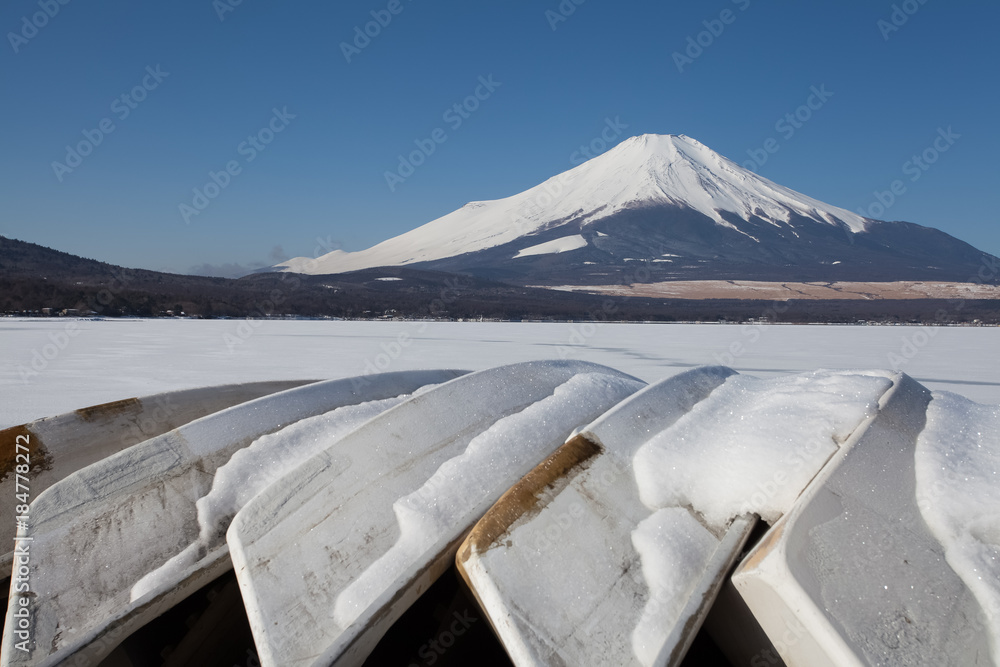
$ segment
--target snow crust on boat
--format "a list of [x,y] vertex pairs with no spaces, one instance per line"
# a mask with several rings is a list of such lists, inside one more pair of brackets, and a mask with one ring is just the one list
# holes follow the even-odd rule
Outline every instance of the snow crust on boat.
[[[269,381],[232,384],[166,392],[81,408],[65,414],[49,417],[0,431],[0,516],[13,517],[18,504],[14,470],[17,464],[28,460],[31,494],[34,498],[47,488],[76,471],[122,450],[202,417],[253,399],[311,383],[316,380]],[[0,544],[12,545],[16,530],[15,520],[0,522]],[[0,570],[8,570],[13,560],[13,549],[0,556]],[[17,447],[18,443],[26,446],[27,450]],[[17,453],[24,453],[26,457],[18,458]]]
[[517,480],[560,445],[570,433],[642,387],[644,383],[614,370],[585,362],[559,361],[515,364],[465,376],[412,399],[376,418],[256,497],[236,516],[227,536],[261,661],[265,665],[360,664],[387,628],[448,567],[462,538],[475,521]]
[[[205,417],[127,449],[76,472],[49,488],[31,503],[28,529],[19,529],[19,537],[30,538],[29,593],[12,590],[0,663],[23,665],[57,664],[70,658],[97,661],[109,653],[122,638],[231,567],[224,544],[170,579],[164,578],[138,598],[132,598],[132,589],[138,580],[177,554],[198,537],[196,501],[210,491],[214,473],[238,450],[285,425],[344,405],[391,397],[456,377],[462,371],[409,371],[378,376],[321,382],[259,398]],[[31,651],[14,650],[15,612],[26,607],[33,618]]]
[[944,548],[946,560],[976,598],[984,615],[994,661],[1000,662],[1000,406],[986,406],[948,392],[934,392],[927,409],[927,424],[918,438],[915,455],[916,495],[919,509],[931,532]]
[[[61,476],[30,505],[30,523],[17,534],[31,548],[30,591],[11,590],[0,665],[45,665],[102,660],[122,639],[234,565],[263,665],[360,665],[388,626],[455,560],[516,664],[677,665],[740,555],[757,515],[773,525],[740,563],[731,581],[787,664],[832,665],[962,664],[976,667],[1000,664],[1000,406],[984,406],[947,392],[932,393],[904,374],[875,371],[823,371],[760,379],[719,367],[698,368],[649,387],[615,370],[580,361],[517,363],[461,377],[460,371],[413,371],[299,386],[189,420],[126,449],[147,399],[130,399],[3,431],[35,437],[60,458]],[[179,421],[246,396],[301,382],[189,389]],[[31,652],[15,650],[18,609],[31,612]],[[93,440],[97,429],[107,429],[105,444]]]
[[[817,476],[788,513],[784,515],[739,566],[733,576],[734,584],[786,663],[822,666],[944,664],[978,666],[995,664],[989,649],[991,634],[983,607],[946,559],[946,547],[933,535],[918,506],[916,448],[926,422],[930,391],[901,373],[866,427],[848,440]],[[951,505],[945,488],[939,501]],[[949,447],[948,439],[936,441],[938,446]]]
[[585,442],[572,440],[524,480],[524,488],[513,488],[478,525],[459,553],[459,564],[517,664],[659,665],[679,662],[753,523],[738,517],[755,511],[773,520],[791,505],[796,496],[834,451],[877,407],[878,399],[893,383],[885,374],[821,372],[766,380],[737,375],[727,368],[705,368],[676,376],[635,394],[579,433]]

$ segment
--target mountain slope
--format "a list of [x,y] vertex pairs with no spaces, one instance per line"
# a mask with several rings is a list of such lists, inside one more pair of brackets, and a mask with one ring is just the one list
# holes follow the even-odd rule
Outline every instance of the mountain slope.
[[328,274],[379,266],[408,265],[532,284],[598,284],[631,279],[639,267],[653,279],[860,280],[970,280],[986,254],[940,231],[908,223],[871,220],[801,194],[752,173],[687,136],[645,135],[628,139],[610,151],[522,193],[501,200],[475,202],[416,229],[359,252],[335,251],[315,261],[297,258],[276,266],[275,270]]

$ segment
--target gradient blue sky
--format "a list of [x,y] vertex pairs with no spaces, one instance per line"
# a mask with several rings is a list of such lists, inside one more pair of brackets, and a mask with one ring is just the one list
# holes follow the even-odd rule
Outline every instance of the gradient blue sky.
[[[779,183],[852,211],[869,205],[898,178],[908,189],[882,217],[934,226],[1000,256],[1000,235],[995,197],[1000,149],[998,80],[1000,5],[994,1],[908,0],[913,14],[886,39],[878,21],[890,21],[894,3],[863,0],[782,3],[745,0],[683,2],[586,0],[553,30],[547,11],[559,12],[559,0],[400,1],[401,12],[348,64],[340,46],[390,0],[271,2],[245,0],[219,17],[223,0],[43,2],[60,11],[27,39],[11,39],[40,8],[39,0],[7,0],[0,11],[4,122],[0,128],[1,234],[129,267],[223,275],[290,256],[313,255],[320,239],[348,250],[362,249],[454,210],[468,201],[499,198],[522,191],[572,166],[573,151],[599,136],[607,118],[621,118],[629,134],[684,133],[742,163],[771,136],[781,146],[758,171]],[[449,138],[393,193],[383,175],[437,127]],[[189,225],[178,208],[232,159],[242,170]],[[116,126],[76,168],[58,178],[52,165],[107,117]],[[680,73],[672,56],[728,8],[732,22]],[[491,75],[502,85],[454,130],[442,113],[475,91],[478,77]],[[962,137],[913,183],[903,164],[932,145],[942,127]],[[776,129],[776,122],[806,102],[813,85],[834,93],[791,138]],[[266,126],[276,107],[296,116],[251,163],[238,146]],[[126,116],[115,99],[130,92],[156,66],[169,74]]]

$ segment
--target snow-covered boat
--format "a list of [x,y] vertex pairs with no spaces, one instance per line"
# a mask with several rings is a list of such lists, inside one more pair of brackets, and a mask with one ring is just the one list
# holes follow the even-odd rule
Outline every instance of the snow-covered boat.
[[[197,502],[209,493],[217,470],[252,442],[287,425],[352,405],[394,398],[460,376],[463,371],[411,371],[309,384],[259,398],[212,414],[124,450],[67,476],[38,496],[30,506],[29,519],[17,531],[26,571],[15,569],[0,660],[3,665],[56,665],[68,660],[97,662],[114,649],[119,641],[231,567],[224,540],[201,535]],[[20,628],[18,613],[32,620],[29,629]],[[15,568],[20,568],[21,551],[15,551]]]
[[884,398],[879,413],[861,435],[848,441],[813,481],[791,511],[778,521],[737,569],[732,580],[786,664],[840,667],[871,665],[960,665],[972,667],[996,664],[1000,616],[1000,453],[995,447],[1000,426],[1000,409],[981,406],[949,394],[935,395],[904,374]]
[[[454,563],[515,665],[678,665],[702,623],[734,664],[843,665],[1000,664],[1000,406],[981,406],[951,393],[931,393],[904,374],[878,371],[827,371],[759,379],[719,367],[695,369],[651,386],[614,370],[580,361],[518,363],[470,374],[459,371],[413,371],[307,384],[240,403],[238,396],[282,388],[262,385],[213,398],[218,388],[195,390],[172,418],[177,426],[127,448],[136,420],[106,408],[35,422],[27,432],[64,460],[49,471],[64,476],[35,498],[19,531],[0,665],[97,664],[130,634],[202,587],[223,595],[172,656],[180,664],[217,631],[220,614],[237,621],[262,665],[360,665],[394,622]],[[97,459],[96,463],[72,456],[75,445]]]
[[[683,373],[640,392],[591,424],[504,496],[479,523],[459,552],[458,564],[516,665],[678,665],[754,525],[753,513],[775,518],[837,447],[836,437],[852,432],[864,418],[863,407],[872,405],[891,383],[886,377],[830,373],[765,380],[736,375],[728,369],[708,368]],[[783,465],[775,450],[797,446],[804,452],[797,466]],[[749,506],[759,483],[769,484],[773,472],[784,476],[755,507]],[[851,393],[850,405],[836,398],[842,391]]]
[[0,431],[0,450],[3,454],[0,475],[0,515],[6,518],[0,522],[0,542],[9,550],[0,557],[0,571],[9,571],[13,556],[12,544],[16,532],[15,511],[19,504],[16,474],[20,471],[29,491],[25,496],[30,499],[73,472],[138,443],[165,433],[191,421],[250,400],[310,383],[316,380],[272,381],[224,385],[167,392],[82,408],[66,414],[42,419]]
[[464,376],[394,407],[307,462],[248,503],[232,522],[227,538],[262,665],[280,667],[315,665],[360,665],[387,629],[452,562],[460,541],[482,514],[513,484],[564,442],[568,435],[645,385],[613,369],[583,362],[555,361],[514,364]]

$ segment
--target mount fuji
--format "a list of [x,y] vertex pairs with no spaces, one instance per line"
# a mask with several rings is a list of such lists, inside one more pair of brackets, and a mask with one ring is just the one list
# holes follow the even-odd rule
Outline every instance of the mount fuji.
[[642,281],[717,280],[805,281],[874,281],[932,280],[973,282],[984,261],[995,267],[997,259],[939,230],[911,223],[874,220],[822,202],[763,178],[685,135],[644,135],[627,139],[609,151],[519,194],[500,200],[472,202],[432,222],[359,252],[334,251],[316,259],[294,257],[270,270],[325,275],[377,267],[398,266],[466,274],[513,283],[552,286],[626,284]]

